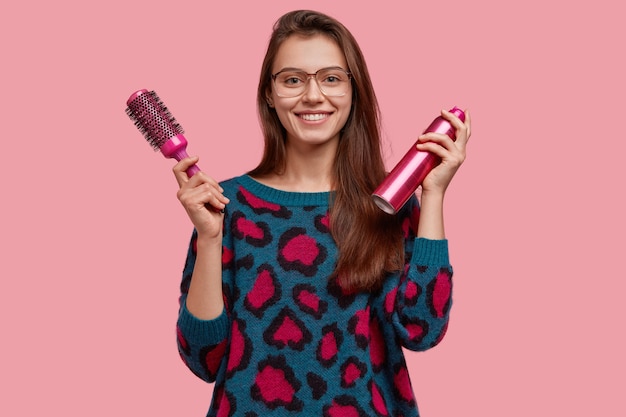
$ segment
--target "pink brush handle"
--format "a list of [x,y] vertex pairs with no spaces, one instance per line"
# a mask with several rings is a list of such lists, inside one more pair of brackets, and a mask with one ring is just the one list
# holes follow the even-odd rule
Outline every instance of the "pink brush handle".
[[[167,141],[161,146],[160,150],[163,155],[167,158],[173,158],[179,161],[189,156],[186,151],[187,143],[188,143],[186,139],[182,134],[177,134],[179,135],[174,136]],[[200,171],[200,168],[195,164],[190,167],[186,171],[188,176],[191,177]]]
[[[173,158],[178,161],[179,161],[189,156],[186,151],[187,143],[188,143],[186,139],[181,133],[172,137],[161,146],[160,151],[167,158]],[[186,172],[189,178],[190,178],[197,173],[200,172],[200,168],[195,164],[188,168]],[[205,206],[211,211],[224,213],[224,211],[216,208],[207,203]]]
[[[173,158],[178,161],[179,161],[189,156],[186,151],[187,143],[187,139],[181,134],[172,137],[161,146],[160,150],[166,158]],[[197,173],[200,172],[200,168],[195,164],[188,168],[186,172],[189,178],[190,178]],[[207,203],[205,204],[206,208],[212,211],[224,213],[224,211],[216,208]]]

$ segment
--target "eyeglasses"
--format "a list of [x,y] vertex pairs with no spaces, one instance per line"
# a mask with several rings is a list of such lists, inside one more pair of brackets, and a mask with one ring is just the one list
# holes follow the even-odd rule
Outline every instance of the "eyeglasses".
[[351,73],[339,67],[332,67],[328,68],[323,68],[312,74],[299,69],[284,69],[271,76],[274,82],[275,92],[279,97],[288,98],[296,97],[304,93],[306,89],[307,83],[310,78],[315,78],[320,90],[325,96],[334,97],[339,97],[348,93],[350,86]]

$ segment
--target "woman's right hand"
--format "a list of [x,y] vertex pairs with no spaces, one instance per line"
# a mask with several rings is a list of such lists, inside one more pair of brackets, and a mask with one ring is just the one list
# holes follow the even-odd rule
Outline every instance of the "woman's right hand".
[[190,219],[198,233],[198,238],[205,238],[209,239],[214,238],[221,237],[223,220],[223,210],[230,200],[223,195],[223,189],[219,186],[218,182],[201,171],[197,173],[190,178],[186,173],[187,169],[198,162],[199,158],[195,156],[182,159],[173,168],[174,174],[180,188],[177,193],[177,197],[185,209]]

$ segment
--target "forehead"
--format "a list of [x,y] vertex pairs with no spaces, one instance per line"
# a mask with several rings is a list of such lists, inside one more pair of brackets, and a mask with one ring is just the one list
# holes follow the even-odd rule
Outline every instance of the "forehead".
[[302,69],[308,72],[314,72],[321,68],[339,66],[343,68],[347,67],[346,60],[342,51],[333,39],[323,35],[315,35],[311,37],[304,37],[296,35],[292,35],[283,42],[279,48],[273,64],[273,73],[285,68],[290,67]]

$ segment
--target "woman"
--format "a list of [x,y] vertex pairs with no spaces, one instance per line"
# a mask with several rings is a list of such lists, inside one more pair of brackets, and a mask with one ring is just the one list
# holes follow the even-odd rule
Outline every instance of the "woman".
[[333,18],[313,11],[296,11],[285,14],[276,23],[261,70],[257,101],[265,142],[264,154],[259,165],[248,174],[219,183],[202,172],[188,178],[184,171],[198,160],[197,156],[180,161],[173,170],[180,187],[178,197],[195,226],[183,274],[178,325],[178,346],[184,362],[199,378],[216,383],[208,416],[248,416],[297,415],[326,416],[418,416],[402,348],[423,351],[441,341],[448,323],[452,283],[443,223],[443,199],[446,188],[465,157],[465,146],[470,135],[469,114],[464,123],[448,112],[441,113],[456,128],[456,143],[444,135],[429,133],[420,137],[418,148],[436,154],[443,160],[422,183],[421,210],[414,197],[397,216],[390,216],[377,208],[369,196],[385,176],[380,141],[378,106],[362,53],[349,31]]

